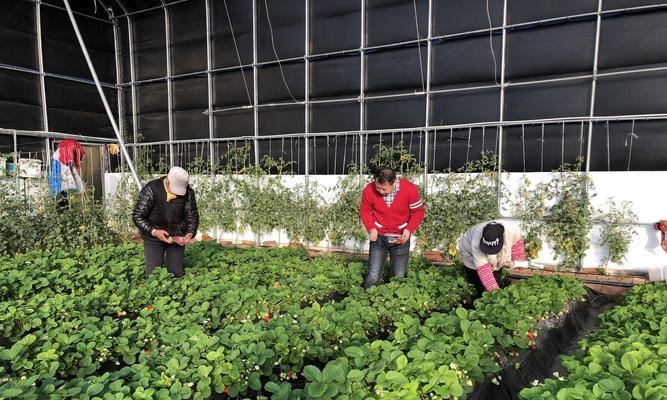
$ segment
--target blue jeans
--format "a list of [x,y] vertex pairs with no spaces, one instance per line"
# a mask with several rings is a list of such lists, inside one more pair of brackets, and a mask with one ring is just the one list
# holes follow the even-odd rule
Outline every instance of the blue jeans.
[[389,254],[391,258],[392,276],[397,277],[404,277],[406,272],[409,256],[410,240],[403,244],[390,244],[385,236],[378,235],[377,241],[370,241],[368,265],[368,272],[364,282],[364,288],[368,288],[381,282],[384,270],[384,266]]

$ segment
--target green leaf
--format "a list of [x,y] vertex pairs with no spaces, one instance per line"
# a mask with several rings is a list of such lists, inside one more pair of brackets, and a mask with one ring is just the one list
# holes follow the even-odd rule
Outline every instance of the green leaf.
[[344,372],[342,367],[338,364],[330,363],[325,366],[322,372],[322,382],[333,382],[338,380],[343,377]]
[[304,366],[303,373],[307,380],[311,382],[321,382],[323,381],[321,372],[317,367],[310,365],[309,365],[305,367]]
[[309,396],[313,398],[318,398],[324,394],[327,389],[327,384],[325,383],[314,382],[312,383],[308,383],[306,386],[306,390]]
[[366,373],[364,371],[356,369],[353,369],[348,372],[347,379],[350,381],[360,381],[364,379]]
[[197,370],[199,375],[201,378],[205,378],[208,377],[213,368],[214,367],[204,365],[200,365]]
[[264,387],[265,390],[271,393],[277,393],[280,391],[280,387],[277,383],[273,382],[269,381],[271,382],[267,382]]
[[23,394],[23,390],[16,388],[10,388],[0,392],[0,395],[4,398],[11,398]]
[[400,355],[396,360],[396,364],[398,369],[402,369],[406,367],[408,363],[408,360],[406,356],[404,355]]
[[100,383],[95,383],[88,387],[88,388],[86,393],[91,396],[97,395],[99,393],[104,389],[104,385]]
[[624,369],[630,372],[634,371],[638,366],[639,362],[636,357],[631,353],[633,352],[628,352],[622,356],[621,363]]
[[461,307],[458,307],[456,310],[456,315],[461,319],[467,319],[468,317],[468,311],[465,309]]
[[397,385],[403,385],[409,382],[409,380],[401,373],[394,371],[390,371],[385,374],[385,379],[390,382]]
[[345,354],[351,357],[356,358],[361,358],[365,356],[365,354],[361,348],[354,346],[350,346],[344,349]]

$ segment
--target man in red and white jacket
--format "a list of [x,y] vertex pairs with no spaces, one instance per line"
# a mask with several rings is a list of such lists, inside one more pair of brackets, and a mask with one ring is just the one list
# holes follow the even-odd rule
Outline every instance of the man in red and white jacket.
[[408,262],[411,236],[421,223],[425,214],[424,206],[416,185],[404,179],[397,178],[394,170],[387,167],[382,167],[377,170],[374,181],[368,184],[363,191],[360,210],[361,219],[363,224],[370,234],[370,242],[368,272],[364,282],[364,287],[368,288],[377,284],[381,281],[387,256],[391,255],[392,276],[404,277]]
[[516,224],[509,222],[500,223],[495,221],[490,221],[475,225],[463,234],[458,247],[468,282],[474,285],[479,297],[485,291],[492,291],[504,287],[501,277],[501,269],[505,266],[526,267],[524,244],[521,230]]

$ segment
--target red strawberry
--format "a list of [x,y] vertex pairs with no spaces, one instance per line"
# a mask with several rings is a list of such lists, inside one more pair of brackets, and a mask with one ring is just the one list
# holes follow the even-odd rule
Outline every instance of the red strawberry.
[[532,340],[533,339],[537,336],[535,332],[528,332],[527,335],[528,338]]
[[123,311],[119,311],[118,313],[117,311],[117,317],[120,318],[121,318],[127,314]]
[[229,389],[226,385],[223,390],[223,393],[227,394],[228,392],[229,394]]
[[269,322],[270,318],[270,313],[268,312],[266,312],[264,316],[264,320],[267,322]]
[[145,307],[147,311],[150,311],[154,308],[152,307],[154,306],[150,305]]
[[144,351],[144,352],[146,356],[150,356],[151,354],[151,349],[147,349],[145,350]]
[[294,376],[294,375],[293,371],[288,371],[287,374],[287,378],[290,379]]

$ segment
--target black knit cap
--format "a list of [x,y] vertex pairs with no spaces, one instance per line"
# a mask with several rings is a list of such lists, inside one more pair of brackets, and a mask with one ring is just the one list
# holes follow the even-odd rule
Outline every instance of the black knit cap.
[[501,224],[495,222],[491,222],[485,226],[483,230],[482,236],[480,240],[480,250],[484,253],[489,255],[493,255],[498,254],[501,250],[503,246],[504,242],[504,226]]

